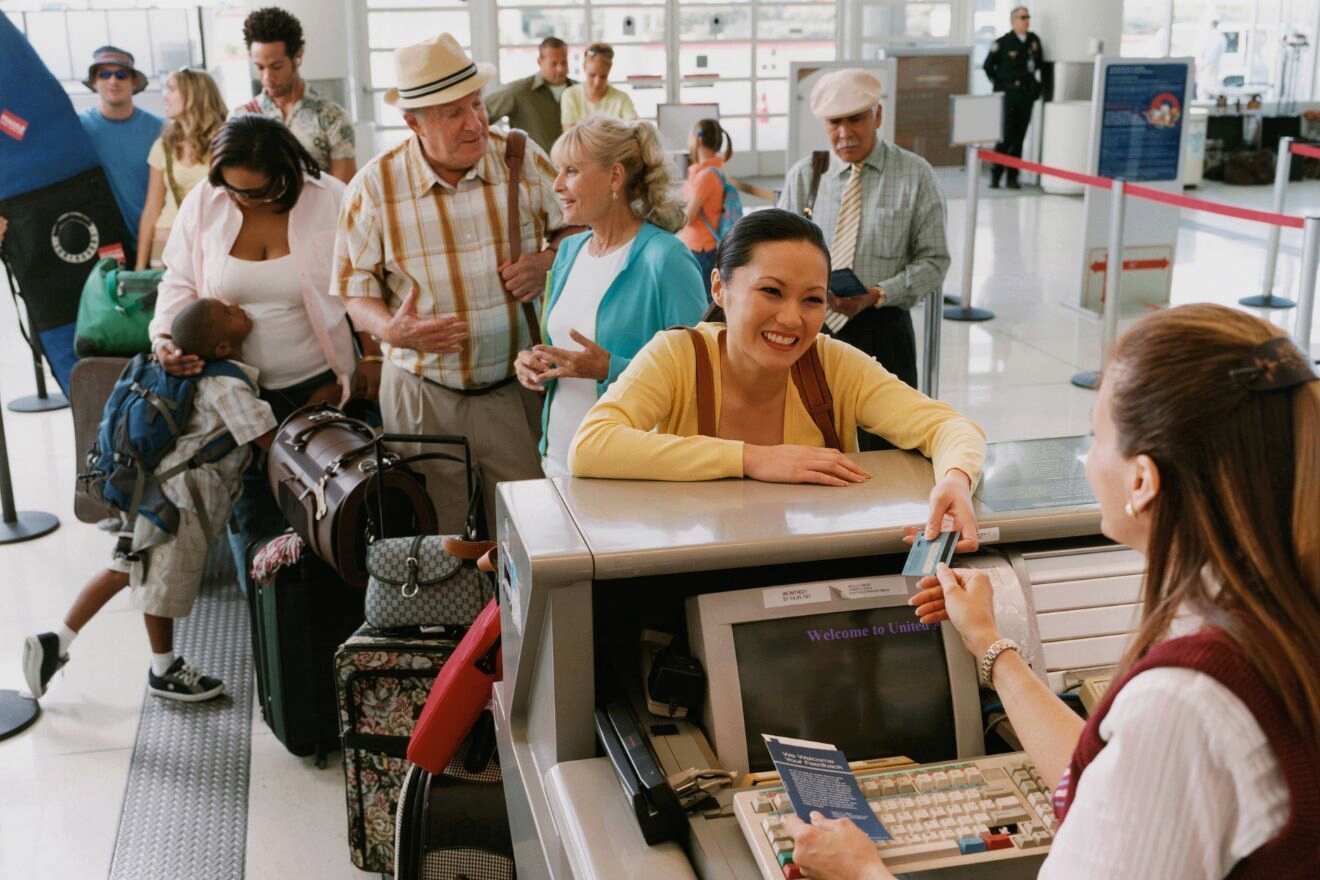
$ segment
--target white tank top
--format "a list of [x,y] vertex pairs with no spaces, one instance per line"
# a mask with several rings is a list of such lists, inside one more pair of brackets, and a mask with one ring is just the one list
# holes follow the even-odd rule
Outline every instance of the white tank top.
[[259,370],[261,387],[271,389],[288,388],[330,369],[306,312],[296,261],[291,255],[262,261],[242,260],[229,255],[224,258],[215,292],[227,302],[242,306],[252,319],[253,329],[243,344],[241,360]]

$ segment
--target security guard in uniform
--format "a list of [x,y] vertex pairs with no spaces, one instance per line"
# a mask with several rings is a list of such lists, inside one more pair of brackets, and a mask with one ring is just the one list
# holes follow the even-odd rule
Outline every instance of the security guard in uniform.
[[[996,40],[985,60],[983,67],[993,86],[994,91],[1004,93],[1004,139],[996,145],[996,151],[1021,158],[1024,138],[1029,125],[1034,101],[1042,94],[1038,74],[1043,64],[1043,51],[1039,37],[1029,30],[1030,14],[1026,6],[1018,6],[1011,12],[1012,30]],[[998,188],[1005,166],[996,164],[992,167],[991,188]],[[1019,189],[1018,169],[1008,168],[1006,185],[1011,189]]]

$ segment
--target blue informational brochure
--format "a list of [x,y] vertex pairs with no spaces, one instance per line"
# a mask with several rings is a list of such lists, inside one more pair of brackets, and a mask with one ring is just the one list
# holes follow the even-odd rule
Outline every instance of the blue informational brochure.
[[843,753],[829,744],[786,738],[779,738],[763,734],[770,755],[797,816],[805,822],[810,822],[810,815],[814,810],[829,818],[849,818],[876,842],[892,839],[891,835],[871,810]]

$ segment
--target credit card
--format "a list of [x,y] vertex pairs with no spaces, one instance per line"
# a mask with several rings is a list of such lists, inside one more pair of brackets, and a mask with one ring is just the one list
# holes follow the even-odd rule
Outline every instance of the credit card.
[[935,540],[929,541],[924,537],[924,531],[918,531],[902,572],[903,577],[918,578],[934,575],[940,562],[951,565],[954,555],[958,537],[958,533],[954,531],[942,531]]

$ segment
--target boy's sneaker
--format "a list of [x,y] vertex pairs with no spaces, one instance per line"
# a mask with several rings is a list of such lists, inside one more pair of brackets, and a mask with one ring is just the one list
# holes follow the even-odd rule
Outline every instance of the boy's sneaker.
[[216,678],[204,675],[186,663],[182,657],[177,657],[164,675],[158,676],[149,668],[149,690],[153,695],[168,699],[189,702],[198,702],[213,699],[224,692],[224,683]]
[[42,697],[46,691],[48,683],[55,673],[69,661],[69,654],[59,654],[59,638],[54,632],[48,632],[27,637],[24,644],[22,664],[25,677],[29,690],[34,699]]

